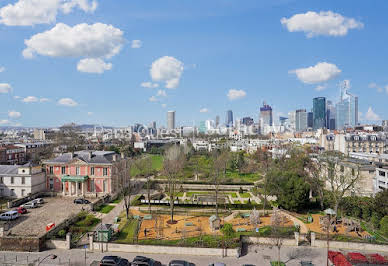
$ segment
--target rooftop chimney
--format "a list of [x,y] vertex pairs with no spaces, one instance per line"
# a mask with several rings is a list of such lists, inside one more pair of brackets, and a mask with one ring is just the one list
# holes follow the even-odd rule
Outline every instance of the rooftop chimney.
[[91,160],[93,155],[93,152],[91,151],[89,151],[89,160]]

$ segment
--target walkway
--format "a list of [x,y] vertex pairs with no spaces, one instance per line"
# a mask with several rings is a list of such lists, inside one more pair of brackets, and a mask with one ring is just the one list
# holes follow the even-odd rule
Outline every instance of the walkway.
[[295,224],[298,224],[300,229],[300,233],[303,234],[307,234],[308,232],[308,227],[300,220],[293,216],[287,212],[283,210],[278,210],[283,214]]

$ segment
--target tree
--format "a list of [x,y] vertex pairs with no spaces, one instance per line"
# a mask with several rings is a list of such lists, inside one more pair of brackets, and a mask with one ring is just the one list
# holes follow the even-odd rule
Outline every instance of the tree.
[[174,214],[174,202],[177,189],[177,185],[179,181],[179,177],[182,173],[185,161],[185,156],[179,146],[174,145],[166,150],[164,158],[163,171],[167,178],[167,193],[170,199],[170,206],[171,218],[170,223],[175,223],[173,218]]
[[265,214],[265,210],[267,202],[267,198],[268,198],[270,192],[270,188],[269,171],[271,166],[272,160],[271,156],[266,152],[259,149],[256,153],[256,158],[258,162],[259,166],[259,170],[262,174],[263,178],[261,183],[263,187],[262,191],[263,201],[263,214]]
[[387,237],[388,237],[388,216],[385,216],[381,219],[380,224],[380,230],[381,234],[382,234]]
[[218,203],[219,187],[221,183],[221,178],[225,178],[227,166],[229,159],[229,152],[225,150],[224,150],[220,152],[222,153],[216,153],[214,157],[213,170],[213,184],[215,192],[216,213],[216,217],[218,218],[218,207],[219,209]]
[[151,201],[150,203],[151,198],[150,193],[151,195],[151,184],[152,182],[151,177],[154,171],[153,172],[152,163],[152,158],[149,156],[147,156],[134,161],[135,166],[138,171],[138,175],[144,176],[146,179],[147,196],[148,200],[149,213],[151,213]]
[[328,191],[330,195],[333,200],[334,206],[334,211],[337,213],[339,205],[345,196],[356,189],[356,183],[359,182],[362,177],[360,173],[359,165],[354,166],[350,172],[349,169],[345,169],[345,162],[344,164],[345,157],[341,154],[329,153],[325,153],[320,159],[321,165],[321,176],[326,184]]
[[315,160],[310,160],[305,168],[307,174],[306,176],[306,180],[310,185],[311,188],[318,196],[321,210],[325,209],[324,208],[324,186],[323,181],[321,177],[321,172],[319,163]]
[[131,173],[130,175],[131,164],[130,160],[126,158],[122,158],[114,164],[112,169],[113,171],[112,175],[113,174],[117,176],[117,179],[116,184],[112,184],[116,187],[123,198],[124,202],[124,206],[126,211],[126,217],[128,220],[129,216],[129,212],[131,204],[131,197],[132,193],[133,185],[131,182]]
[[280,258],[280,254],[281,248],[283,244],[282,229],[284,226],[284,217],[283,217],[278,209],[274,209],[273,213],[271,217],[271,229],[272,241],[274,245],[278,248],[278,258],[277,263],[279,266],[281,261]]

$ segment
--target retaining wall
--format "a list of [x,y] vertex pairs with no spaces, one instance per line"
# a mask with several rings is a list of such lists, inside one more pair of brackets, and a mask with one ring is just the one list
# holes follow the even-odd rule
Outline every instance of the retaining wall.
[[97,251],[106,252],[117,252],[140,253],[158,254],[181,255],[188,255],[211,256],[216,256],[237,257],[239,253],[239,249],[229,249],[225,250],[217,248],[203,248],[181,247],[160,246],[144,245],[135,245],[119,244],[107,243],[93,242],[93,249]]
[[[369,252],[384,252],[384,253],[388,252],[388,245],[380,245],[367,243],[347,242],[334,241],[330,241],[329,244],[329,248],[332,249],[341,249],[354,250],[359,250]],[[314,247],[323,248],[327,248],[327,241],[325,240],[315,240],[315,242],[310,246]]]
[[[277,239],[273,238],[259,237],[243,236],[242,235],[241,240],[244,243],[250,244],[254,244],[273,245],[271,246],[275,245],[275,243]],[[282,245],[287,246],[297,246],[297,243],[295,239],[291,239],[283,238],[282,241]]]

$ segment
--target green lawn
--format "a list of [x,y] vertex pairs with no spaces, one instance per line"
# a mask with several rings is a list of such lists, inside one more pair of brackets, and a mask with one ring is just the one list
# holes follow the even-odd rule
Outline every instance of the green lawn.
[[[185,239],[173,240],[161,240],[151,239],[139,240],[138,244],[149,245],[157,245],[174,246],[195,247],[218,248],[222,245],[224,238],[221,236],[205,235],[201,237],[190,237]],[[239,242],[237,241],[230,240],[225,243],[227,244],[229,248],[235,248],[239,246]]]
[[[163,157],[162,155],[154,154],[151,154],[146,156],[152,157],[151,158],[152,162],[152,170],[157,171],[161,171],[163,167]],[[139,169],[135,168],[137,167],[132,167],[131,170],[131,176],[135,176],[143,174],[141,173],[140,173]]]
[[120,203],[123,198],[121,197],[118,198],[111,202],[112,203],[116,204]]
[[176,197],[183,197],[184,193],[185,192],[178,192],[177,194],[176,192]]
[[251,196],[251,194],[247,192],[243,192],[245,193],[239,193],[242,198],[250,198]]
[[136,219],[130,219],[129,221],[125,218],[124,217],[120,223],[119,227],[120,233],[119,231],[118,237],[116,241],[118,243],[133,243],[133,242],[137,237],[137,229],[139,221]]
[[194,195],[194,194],[205,195],[211,194],[213,192],[207,191],[189,191],[191,192],[186,192],[186,197],[190,197]]
[[97,208],[96,207],[96,211],[98,211],[98,212],[106,214],[110,212],[115,206],[110,205],[106,205],[104,204],[102,205]]
[[226,194],[231,195],[232,198],[237,198],[237,193],[233,192],[230,192]]

